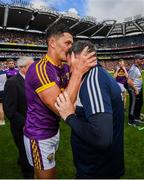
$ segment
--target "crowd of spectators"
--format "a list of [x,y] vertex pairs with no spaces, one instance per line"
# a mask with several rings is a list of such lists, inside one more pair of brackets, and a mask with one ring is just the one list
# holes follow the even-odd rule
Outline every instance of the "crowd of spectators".
[[[2,30],[4,31],[0,31],[0,43],[9,43],[26,44],[42,45],[46,45],[45,36],[44,34],[33,33],[29,33],[18,31],[6,31]],[[126,36],[114,38],[102,38],[94,40],[93,41],[96,45],[98,49],[101,48],[113,48],[130,47],[139,46],[144,45],[144,34],[140,34],[138,35],[130,36]]]
[[144,45],[144,34],[138,34],[140,35],[128,36],[124,36],[117,38],[119,37],[115,38],[105,38],[94,40],[96,41],[96,45],[98,49],[101,48],[124,48],[131,47],[140,46]]
[[[113,60],[115,61],[109,60],[105,61],[99,61],[99,62],[106,70],[111,71],[115,71],[116,68],[118,64],[119,60]],[[132,60],[124,60],[125,64],[125,66],[129,69],[133,63],[134,62],[133,58]]]
[[7,58],[5,57],[18,58],[20,56],[30,56],[34,58],[41,58],[44,54],[45,53],[40,53],[30,52],[24,53],[26,52],[0,52],[0,57],[2,57]]
[[27,33],[19,31],[0,31],[0,43],[10,43],[25,44],[29,44],[42,45],[46,45],[45,38],[44,40],[45,35],[32,33]]
[[[4,70],[8,69],[8,64],[7,60],[3,61],[0,61],[0,66],[2,70]],[[16,65],[16,60],[15,63]]]
[[[23,32],[19,31],[9,31],[1,30],[0,33],[0,43],[9,43],[37,45],[46,45],[45,36],[44,34],[30,33]],[[144,34],[140,34],[140,35],[131,36],[115,38],[107,38],[93,40],[96,45],[97,49],[114,48],[128,47],[144,45]],[[129,60],[125,60],[126,64],[128,67],[129,68],[133,63],[133,55],[129,54],[125,55],[126,54],[119,55],[121,54],[118,55],[112,55],[112,59],[113,58],[117,60],[112,60],[111,58],[108,60],[107,61],[104,55],[104,58],[103,57],[101,54],[101,59],[104,59],[106,60],[104,60],[100,60],[100,62],[106,70],[113,71],[115,68],[117,64],[119,59],[131,59]],[[20,56],[30,56],[34,58],[36,60],[40,59],[45,53],[46,52],[36,52],[31,50],[27,52],[21,51],[23,50],[16,51],[16,48],[15,51],[11,52],[12,51],[6,51],[0,52],[0,58],[6,59],[8,58],[12,58],[16,60]],[[6,63],[2,62],[0,62],[0,65],[3,64],[3,67],[6,68]]]
[[[113,60],[109,60],[105,61],[99,61],[99,62],[106,70],[111,71],[115,71],[116,67],[117,67],[118,63],[119,60],[111,61]],[[7,60],[5,61],[0,61],[0,68],[1,66],[3,70],[7,69],[8,68],[7,64]],[[130,68],[134,61],[132,60],[124,60],[125,64],[128,69]],[[20,55],[16,57],[22,56],[23,55]]]

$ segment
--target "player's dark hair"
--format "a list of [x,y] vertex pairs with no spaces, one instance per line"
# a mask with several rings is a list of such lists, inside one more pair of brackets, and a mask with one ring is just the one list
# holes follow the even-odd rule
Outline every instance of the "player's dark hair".
[[87,46],[88,46],[88,51],[90,52],[94,52],[95,51],[96,53],[96,49],[95,45],[88,40],[79,40],[75,42],[70,49],[69,48],[68,54],[71,54],[73,52],[76,54],[80,54],[83,49]]
[[63,34],[64,33],[68,33],[72,35],[73,35],[73,34],[70,28],[66,25],[62,23],[55,23],[55,24],[50,26],[47,30],[46,35],[47,43],[49,39],[49,38],[53,36],[59,36]]

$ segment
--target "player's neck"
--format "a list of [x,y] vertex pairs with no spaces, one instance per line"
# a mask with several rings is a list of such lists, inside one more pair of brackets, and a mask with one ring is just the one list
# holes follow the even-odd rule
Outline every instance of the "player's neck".
[[62,62],[61,61],[56,55],[56,54],[48,51],[47,55],[48,53],[48,55],[56,66],[61,66]]

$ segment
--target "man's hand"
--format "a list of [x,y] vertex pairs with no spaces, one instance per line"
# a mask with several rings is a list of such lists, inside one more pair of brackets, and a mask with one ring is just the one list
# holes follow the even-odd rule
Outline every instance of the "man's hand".
[[61,93],[59,96],[58,98],[57,96],[57,103],[56,101],[55,106],[59,113],[61,117],[62,117],[65,121],[67,117],[71,114],[75,113],[75,109],[73,104],[72,104],[68,95],[67,92],[62,93],[64,94]]
[[137,94],[138,96],[139,92],[138,90],[134,85],[134,81],[133,80],[129,78],[127,81],[128,85],[132,88],[136,96]]
[[97,63],[96,52],[88,52],[88,47],[85,47],[81,53],[79,55],[75,56],[74,53],[72,53],[71,58],[71,69],[73,73],[73,71],[81,74],[82,74],[82,75],[86,73],[90,68],[95,66]]
[[134,90],[135,95],[138,95],[139,93],[138,89],[136,87]]

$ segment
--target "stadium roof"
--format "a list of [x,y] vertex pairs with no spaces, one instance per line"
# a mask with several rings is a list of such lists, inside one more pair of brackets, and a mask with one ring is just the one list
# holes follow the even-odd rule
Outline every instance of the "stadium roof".
[[134,34],[144,33],[144,17],[139,17],[138,19],[130,20],[125,22],[119,23],[118,24],[116,20],[106,20],[102,22],[97,22],[96,18],[90,17],[85,17],[81,18],[71,13],[60,13],[53,9],[45,8],[44,8],[40,10],[31,8],[32,7],[22,7],[18,5],[8,5],[0,3],[0,29],[16,29],[29,32],[36,32],[45,33],[48,27],[52,24],[58,22],[63,22],[67,24],[73,31],[75,36],[78,37],[84,37],[93,38],[104,37],[125,36],[129,35]]

